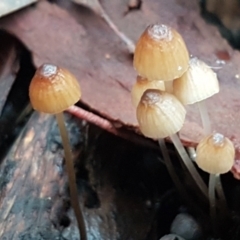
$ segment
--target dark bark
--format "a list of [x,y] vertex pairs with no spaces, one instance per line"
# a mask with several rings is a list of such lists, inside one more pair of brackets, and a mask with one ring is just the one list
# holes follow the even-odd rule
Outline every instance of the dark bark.
[[[149,239],[153,236],[158,236],[166,231],[166,227],[170,222],[181,203],[176,194],[170,191],[172,184],[164,166],[158,159],[158,153],[113,136],[106,133],[101,130],[82,123],[78,120],[67,115],[67,124],[75,161],[80,203],[83,209],[88,231],[89,239]],[[63,161],[64,156],[59,133],[54,116],[34,113],[24,129],[5,158],[3,159],[0,170],[1,179],[0,184],[0,209],[0,239],[78,239],[77,225],[69,201],[67,178]],[[162,207],[168,203],[163,198],[166,193],[170,194],[167,200],[172,198],[175,204],[170,206]],[[172,214],[158,214],[167,210]],[[155,225],[160,220],[160,225]]]

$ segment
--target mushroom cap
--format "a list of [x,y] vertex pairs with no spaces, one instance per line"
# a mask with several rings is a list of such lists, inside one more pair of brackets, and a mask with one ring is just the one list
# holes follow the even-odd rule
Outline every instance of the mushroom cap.
[[51,114],[55,114],[63,111],[77,102],[78,102],[81,96],[81,91],[80,86],[77,80],[74,75],[70,73],[67,69],[57,67],[57,66],[49,64],[44,64],[38,68],[30,84],[29,91],[30,100],[33,107],[37,111]]
[[186,114],[186,110],[179,100],[173,95],[169,93],[160,90],[152,89],[147,89],[144,93],[138,105],[137,110],[137,118],[141,132],[147,137],[156,139],[160,138],[164,138],[168,136],[172,135],[179,131],[183,126]]
[[156,80],[171,81],[174,79],[179,77],[187,70],[189,61],[189,56],[188,51],[181,35],[175,30],[165,25],[149,25],[137,42],[133,61],[134,67],[140,76],[148,78],[150,80]]
[[192,104],[206,99],[219,92],[219,84],[216,73],[206,64],[202,61],[197,58],[192,58],[189,62],[189,67],[187,71],[178,79],[174,80],[173,85],[173,92],[176,97],[184,104]]
[[155,80],[156,81],[150,81],[146,78],[142,78],[141,76],[137,76],[136,82],[135,83],[132,88],[131,95],[132,102],[134,107],[138,107],[137,106],[144,92],[148,89],[154,89],[165,90],[165,86],[163,81],[159,81]]
[[205,171],[211,174],[222,174],[227,172],[230,171],[234,163],[235,151],[233,144],[230,140],[223,135],[219,133],[215,133],[207,136],[202,139],[199,143],[196,150],[196,162],[199,167],[200,168]]

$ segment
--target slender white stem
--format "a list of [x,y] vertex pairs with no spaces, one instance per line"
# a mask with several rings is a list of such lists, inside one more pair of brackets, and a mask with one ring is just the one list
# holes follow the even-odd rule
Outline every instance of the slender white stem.
[[166,146],[165,141],[164,139],[160,139],[158,140],[160,148],[161,149],[164,161],[165,164],[168,170],[170,176],[172,180],[183,199],[187,200],[185,201],[189,200],[187,193],[183,187],[180,180],[179,179],[178,175],[176,173],[172,163]]
[[226,200],[224,192],[221,181],[220,174],[217,174],[216,177],[216,190],[219,200],[219,205],[221,212],[224,217],[228,217],[229,215],[229,213]]
[[80,233],[80,239],[83,240],[87,240],[86,228],[85,225],[83,216],[78,200],[78,194],[77,190],[75,173],[74,168],[73,160],[69,142],[67,131],[65,126],[63,113],[59,113],[55,115],[58,123],[59,128],[65,155],[65,160],[68,177],[69,182],[70,196],[71,204],[73,208],[77,221]]
[[193,163],[189,157],[179,138],[177,134],[175,134],[170,136],[171,139],[185,165],[194,180],[204,195],[204,196],[208,198],[208,192],[206,184],[205,184],[200,175],[196,169]]
[[196,158],[196,151],[194,147],[187,147],[187,150],[189,155],[191,159],[191,160],[195,162]]
[[204,131],[205,134],[207,135],[211,134],[211,124],[209,116],[206,105],[206,100],[202,100],[204,101],[197,102],[200,113],[201,118]]
[[173,81],[164,81],[165,87],[166,92],[171,93],[173,92]]
[[216,190],[220,201],[222,201],[226,203],[226,200],[223,188],[221,183],[220,174],[217,174],[216,177]]
[[213,231],[216,232],[216,197],[215,193],[216,181],[216,175],[214,174],[210,174],[209,179],[209,197],[210,211],[211,219],[212,223]]

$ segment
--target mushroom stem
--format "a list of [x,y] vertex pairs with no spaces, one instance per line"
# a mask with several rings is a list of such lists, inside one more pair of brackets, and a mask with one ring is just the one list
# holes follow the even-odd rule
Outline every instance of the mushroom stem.
[[160,148],[161,149],[164,160],[166,166],[170,176],[177,189],[179,192],[179,193],[183,198],[183,199],[187,200],[189,199],[186,192],[181,183],[178,176],[175,171],[172,163],[166,146],[165,141],[164,139],[158,139],[158,141]]
[[224,192],[221,181],[220,176],[220,174],[216,174],[216,191],[218,195],[221,206],[221,209],[227,209],[226,200]]
[[200,113],[201,118],[204,131],[204,132],[206,135],[211,134],[211,124],[209,116],[207,109],[207,108],[205,100],[198,102],[198,106]]
[[228,208],[227,203],[224,192],[221,181],[220,174],[216,174],[216,180],[215,187],[219,200],[219,208],[221,212],[222,218],[227,219],[229,216],[229,212]]
[[171,93],[173,93],[173,81],[164,81],[165,87],[166,92]]
[[212,222],[213,232],[216,233],[216,198],[215,194],[216,180],[216,175],[214,174],[210,174],[209,179],[209,195],[210,211],[211,220]]
[[187,147],[187,150],[190,158],[194,163],[196,159],[196,151],[194,147]]
[[80,239],[83,240],[87,240],[86,230],[82,212],[81,211],[78,200],[78,193],[76,184],[76,180],[73,161],[72,155],[69,142],[67,131],[65,126],[63,113],[61,112],[62,113],[55,114],[58,124],[59,128],[65,155],[65,160],[67,171],[69,182],[70,196],[71,204],[72,206],[77,220],[78,226],[80,233]]
[[[209,197],[210,213],[212,224],[214,234],[217,230],[217,221],[218,223],[216,216],[217,207],[219,208],[221,215],[222,219],[224,219],[226,220],[229,216],[228,208],[227,207],[225,195],[222,186],[220,176],[220,174],[210,174],[209,179]],[[217,201],[216,196],[216,191],[219,199],[219,201]]]
[[190,173],[192,177],[202,192],[204,196],[208,198],[208,192],[206,184],[205,184],[200,175],[196,169],[193,163],[189,157],[179,138],[177,134],[174,134],[170,136],[170,138],[178,152],[182,159],[186,167]]

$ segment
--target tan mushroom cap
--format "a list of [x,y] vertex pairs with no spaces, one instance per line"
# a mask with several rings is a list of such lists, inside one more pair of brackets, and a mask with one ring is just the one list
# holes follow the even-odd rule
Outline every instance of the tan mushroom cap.
[[186,114],[186,110],[179,100],[173,95],[169,93],[160,90],[152,89],[147,89],[144,93],[138,105],[137,110],[137,118],[141,132],[147,137],[156,139],[160,138],[164,138],[168,136],[172,135],[179,131],[183,126]]
[[144,92],[148,89],[154,89],[165,90],[165,86],[163,81],[159,81],[155,80],[156,81],[150,81],[146,78],[142,78],[141,76],[137,76],[136,82],[135,83],[132,88],[131,95],[132,102],[134,107],[137,107],[138,103],[139,103],[142,96]]
[[185,105],[194,103],[199,102],[208,98],[219,92],[219,84],[216,73],[206,64],[202,61],[197,58],[192,58],[189,62],[189,67],[187,71],[178,79],[174,80],[173,85],[173,92],[176,97]]
[[49,64],[44,64],[38,68],[31,82],[29,89],[29,94],[31,103],[34,109],[38,111],[51,114],[55,114],[63,111],[77,102],[78,102],[81,96],[81,92],[79,84],[77,80],[74,75],[70,73],[67,69],[57,67],[57,66]]
[[149,25],[137,42],[133,61],[134,67],[140,76],[147,78],[150,80],[156,80],[171,81],[176,78],[180,77],[188,68],[189,56],[188,51],[184,42],[180,34],[175,30],[165,25]]
[[235,154],[235,150],[232,142],[227,138],[223,135],[219,133],[214,133],[216,134],[209,135],[203,138],[199,143],[196,150],[196,162],[199,167],[200,168],[205,171],[211,174],[221,174],[226,173],[231,170],[232,167],[234,163]]

